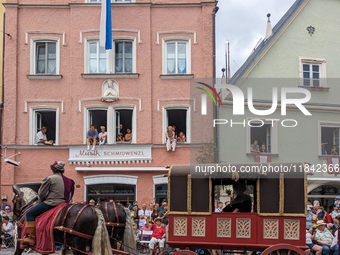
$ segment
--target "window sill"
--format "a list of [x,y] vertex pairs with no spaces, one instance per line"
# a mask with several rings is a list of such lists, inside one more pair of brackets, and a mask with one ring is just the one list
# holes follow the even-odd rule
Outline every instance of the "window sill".
[[317,87],[303,86],[299,86],[299,88],[304,88],[309,90],[324,91],[329,91],[330,87]]
[[278,157],[279,155],[280,154],[270,153],[246,153],[247,156],[257,156],[255,155],[267,156]]
[[95,73],[84,73],[80,75],[82,75],[82,78],[137,78],[139,77],[139,73],[125,73],[113,74]]
[[159,78],[164,79],[190,79],[194,77],[194,75],[192,74],[166,74],[166,75],[164,74],[159,76],[161,77]]
[[340,158],[340,155],[319,155],[318,158],[321,159],[325,160],[329,158]]
[[48,75],[27,75],[28,79],[48,79],[52,80],[61,79],[62,77],[62,75],[50,75],[46,74]]

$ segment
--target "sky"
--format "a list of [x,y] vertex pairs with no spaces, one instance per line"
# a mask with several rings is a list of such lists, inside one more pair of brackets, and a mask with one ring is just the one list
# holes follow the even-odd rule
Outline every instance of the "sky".
[[231,76],[241,67],[252,51],[252,50],[260,39],[265,37],[267,22],[267,14],[271,13],[271,21],[273,28],[285,13],[291,7],[295,0],[219,0],[217,5],[220,9],[216,15],[216,77],[220,78],[222,74],[221,69],[225,67],[225,44],[226,40],[229,40],[230,58],[230,64]]

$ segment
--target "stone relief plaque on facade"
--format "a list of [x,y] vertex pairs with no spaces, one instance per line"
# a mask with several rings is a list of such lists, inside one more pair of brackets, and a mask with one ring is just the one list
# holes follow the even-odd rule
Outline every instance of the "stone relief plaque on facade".
[[119,99],[119,87],[118,83],[114,80],[113,79],[109,79],[105,81],[104,81],[102,85],[102,95],[101,100],[104,101],[109,102],[118,101]]

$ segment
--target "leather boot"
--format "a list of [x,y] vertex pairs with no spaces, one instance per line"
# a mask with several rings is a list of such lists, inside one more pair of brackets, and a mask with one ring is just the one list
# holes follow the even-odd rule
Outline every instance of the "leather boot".
[[18,241],[23,243],[24,244],[28,244],[30,246],[34,246],[36,241],[35,224],[35,222],[26,222],[26,234],[24,238],[22,239],[18,239]]

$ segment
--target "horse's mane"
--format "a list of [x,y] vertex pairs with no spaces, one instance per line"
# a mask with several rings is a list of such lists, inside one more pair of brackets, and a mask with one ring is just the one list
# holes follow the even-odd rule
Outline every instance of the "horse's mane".
[[38,195],[37,192],[32,189],[27,187],[22,187],[24,188],[20,188],[19,191],[23,193],[23,198],[26,204],[28,204],[32,201],[36,199]]

